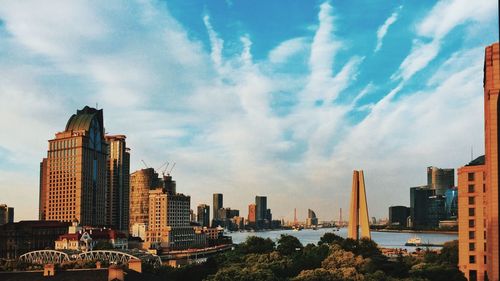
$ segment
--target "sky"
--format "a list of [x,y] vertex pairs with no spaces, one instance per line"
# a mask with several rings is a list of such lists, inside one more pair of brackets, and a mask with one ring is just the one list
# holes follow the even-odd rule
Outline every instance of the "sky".
[[103,108],[106,133],[125,134],[131,151],[131,171],[144,168],[143,160],[151,167],[157,168],[167,161],[177,164],[172,172],[178,191],[190,195],[192,209],[203,202],[212,205],[212,193],[224,193],[224,206],[239,210],[244,217],[256,195],[266,196],[275,219],[292,220],[295,207],[300,220],[305,220],[308,208],[313,209],[320,220],[338,219],[340,207],[348,214],[353,169],[364,169],[370,217],[387,217],[390,205],[409,205],[409,187],[426,184],[426,167],[458,168],[463,165],[484,152],[482,71],[485,47],[498,40],[497,0],[398,1],[202,0],[154,1],[0,1],[0,202],[15,207],[15,220],[36,219],[38,210],[39,163],[47,152],[48,140],[64,128],[70,116],[86,105]]

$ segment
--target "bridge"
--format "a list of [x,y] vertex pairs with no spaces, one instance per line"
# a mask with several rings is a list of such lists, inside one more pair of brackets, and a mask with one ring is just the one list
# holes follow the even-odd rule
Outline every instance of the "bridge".
[[86,261],[105,261],[116,264],[126,264],[131,260],[141,260],[142,262],[150,264],[156,267],[161,265],[161,261],[160,257],[149,253],[137,250],[99,250],[70,254],[62,251],[50,250],[39,250],[26,253],[20,256],[19,261],[31,264],[45,264],[49,263],[60,264],[64,262],[68,262],[81,260]]
[[205,248],[199,249],[193,249],[174,251],[170,251],[160,256],[163,261],[170,260],[191,259],[195,259],[207,257],[221,252],[227,251],[233,248],[233,244],[228,244],[226,245],[220,245],[212,247]]

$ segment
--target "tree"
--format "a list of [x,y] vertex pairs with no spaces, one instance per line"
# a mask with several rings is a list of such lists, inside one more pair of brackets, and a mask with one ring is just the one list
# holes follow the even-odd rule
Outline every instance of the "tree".
[[281,254],[286,256],[294,254],[296,254],[301,251],[302,251],[303,247],[302,243],[294,236],[282,234],[279,240],[278,239],[277,251]]
[[455,241],[446,242],[441,250],[439,255],[438,260],[440,263],[444,263],[456,266],[458,265],[458,240],[453,240]]
[[318,241],[318,245],[331,244],[339,244],[345,239],[340,236],[339,236],[332,232],[327,232],[321,237],[319,243]]
[[260,237],[254,236],[250,236],[244,241],[246,242],[242,243],[238,249],[241,253],[245,254],[249,254],[253,253],[258,254],[270,253],[274,250],[275,244],[270,238],[266,238],[266,239]]
[[113,245],[110,243],[106,241],[100,241],[96,243],[96,244],[93,248],[93,250],[108,250],[113,249]]

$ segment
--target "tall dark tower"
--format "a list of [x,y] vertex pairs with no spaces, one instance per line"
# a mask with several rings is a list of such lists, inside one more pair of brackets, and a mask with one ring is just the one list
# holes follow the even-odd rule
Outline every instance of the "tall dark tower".
[[219,193],[214,193],[213,196],[213,220],[215,220],[219,219],[218,212],[219,209],[223,208],[223,194]]

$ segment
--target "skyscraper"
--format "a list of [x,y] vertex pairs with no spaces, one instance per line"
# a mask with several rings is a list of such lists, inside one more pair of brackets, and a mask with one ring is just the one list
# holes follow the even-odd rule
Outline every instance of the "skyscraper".
[[247,217],[248,223],[255,223],[256,221],[256,205],[254,204],[250,204],[248,207],[248,219]]
[[0,225],[1,225],[14,222],[14,209],[13,207],[9,207],[5,204],[0,204]]
[[82,225],[104,225],[106,216],[106,179],[107,145],[104,138],[103,111],[86,106],[71,116],[67,123],[64,131],[55,134],[55,138],[49,141],[46,170],[43,169],[43,160],[41,175],[46,175],[45,181],[41,180],[42,185],[40,190],[44,192],[40,194],[40,200],[44,200],[41,211],[43,217],[43,208],[45,208],[45,219],[71,222],[75,217]]
[[267,210],[267,197],[265,196],[257,196],[255,197],[256,213],[256,220],[259,221],[266,220],[267,218],[267,214],[266,216]]
[[210,206],[205,204],[199,204],[197,208],[197,220],[200,225],[204,227],[209,227],[210,225]]
[[129,183],[130,177],[130,155],[129,150],[126,146],[126,136],[122,135],[117,135],[113,136],[105,136],[105,140],[108,145],[107,187],[106,208],[106,225],[110,226],[115,229],[125,231],[129,231],[129,195],[130,187]]
[[407,225],[407,220],[410,214],[410,208],[409,208],[405,206],[390,206],[389,209],[389,224],[392,225],[398,225],[404,227],[408,226]]
[[40,162],[40,170],[39,191],[39,220],[46,220],[46,206],[47,200],[46,196],[48,195],[47,188],[47,158],[43,158],[42,162]]
[[218,214],[218,210],[222,208],[223,208],[223,194],[219,193],[214,193],[213,196],[213,220],[217,220],[219,219]]
[[454,187],[455,183],[454,182],[454,169],[443,169],[432,166],[427,168],[427,184],[429,188],[435,191],[435,195],[443,195],[450,188]]
[[351,197],[350,210],[349,222],[348,229],[348,238],[359,240],[359,227],[361,227],[361,237],[371,239],[370,228],[369,230],[368,210],[366,196],[364,177],[364,174],[362,170],[358,171],[355,170],[353,173],[353,177]]
[[[144,233],[149,219],[149,191],[161,186],[158,175],[153,168],[147,168],[133,172],[130,176],[130,216],[129,223],[130,233],[135,236],[138,236],[138,232]],[[142,232],[138,230],[142,228]],[[133,231],[134,228],[138,231]]]
[[430,204],[430,197],[434,195],[434,191],[430,189],[426,186],[421,186],[415,187],[410,188],[410,207],[411,227],[416,228],[420,228],[427,227],[429,224],[428,216]]
[[309,227],[318,225],[318,220],[314,211],[310,209],[308,209],[308,217],[306,221],[306,226],[308,226]]

